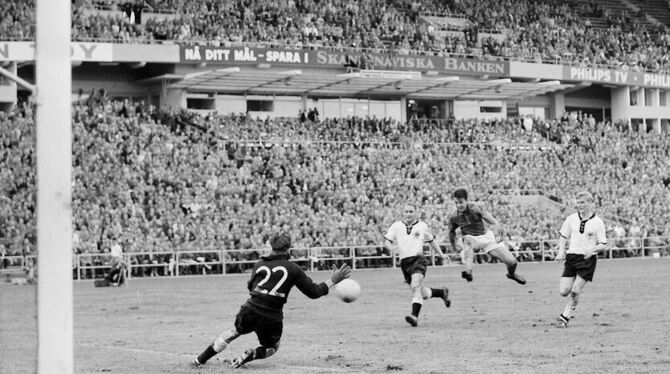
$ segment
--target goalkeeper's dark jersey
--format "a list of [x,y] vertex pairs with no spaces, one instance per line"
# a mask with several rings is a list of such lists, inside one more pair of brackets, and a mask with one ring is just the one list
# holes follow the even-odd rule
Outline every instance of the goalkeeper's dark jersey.
[[316,284],[310,277],[306,275],[302,268],[288,260],[290,256],[288,253],[272,253],[271,255],[262,257],[254,266],[248,286],[251,296],[244,305],[261,315],[279,320],[283,319],[282,309],[287,300],[290,291],[294,285],[304,294],[310,298],[315,299],[328,294],[329,288],[325,283]]

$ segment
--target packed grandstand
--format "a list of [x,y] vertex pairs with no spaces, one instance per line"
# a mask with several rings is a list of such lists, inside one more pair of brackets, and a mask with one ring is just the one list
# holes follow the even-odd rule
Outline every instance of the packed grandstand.
[[[113,241],[122,241],[125,252],[264,248],[271,234],[281,230],[293,232],[296,247],[324,247],[381,244],[383,231],[397,212],[399,200],[419,201],[439,238],[446,234],[446,218],[452,206],[448,194],[456,187],[466,187],[504,223],[502,235],[509,243],[553,239],[575,192],[586,188],[598,197],[598,207],[614,237],[657,237],[668,251],[670,227],[670,137],[636,127],[629,121],[598,120],[578,111],[566,112],[552,120],[511,115],[500,119],[336,117],[259,117],[244,113],[195,113],[182,109],[153,106],[144,101],[116,99],[104,90],[97,90],[73,103],[73,217],[76,253],[105,253]],[[634,71],[670,72],[670,16],[670,3],[649,0],[633,9],[620,9],[607,2],[373,0],[369,1],[192,1],[184,0],[135,2],[86,0],[73,2],[72,40],[124,43],[200,42],[215,45],[266,45],[293,48],[327,48],[438,56],[472,55],[487,59],[587,66],[599,65]],[[36,235],[35,125],[31,103],[21,102],[0,115],[0,245],[6,255],[35,254]],[[0,40],[32,40],[35,31],[33,1],[13,0],[0,2]],[[540,195],[552,202],[550,207],[524,203],[523,197]],[[432,16],[449,22],[430,22]]]
[[[385,50],[400,54],[477,55],[495,59],[521,59],[527,61],[615,66],[633,70],[670,71],[670,35],[666,29],[670,24],[670,4],[663,0],[643,1],[629,7],[615,0],[585,1],[484,1],[462,0],[439,1],[431,0],[416,1],[400,0],[342,1],[288,0],[203,1],[183,0],[165,1],[79,0],[73,2],[72,39],[80,41],[107,41],[124,43],[185,42],[199,41],[222,45],[241,43],[258,43],[296,48],[359,48],[371,50]],[[0,34],[3,40],[31,40],[35,33],[33,0],[11,0],[0,3]]]

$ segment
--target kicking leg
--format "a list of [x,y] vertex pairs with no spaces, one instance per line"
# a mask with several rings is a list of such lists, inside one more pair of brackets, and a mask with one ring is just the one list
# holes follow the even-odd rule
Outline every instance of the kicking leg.
[[420,273],[413,273],[411,276],[411,281],[410,286],[412,293],[412,310],[411,315],[406,316],[406,320],[412,327],[416,327],[418,323],[418,318],[423,302],[423,280],[424,276]]
[[526,284],[526,280],[522,277],[517,274],[516,275],[517,261],[508,249],[504,243],[499,243],[497,247],[488,252],[491,255],[497,258],[506,265],[507,269],[507,277],[515,281],[520,284]]
[[269,347],[260,346],[255,349],[250,348],[245,351],[242,355],[233,359],[231,363],[231,367],[238,368],[247,363],[253,360],[265,359],[271,356],[276,353],[279,347],[279,342],[278,342]]
[[464,263],[466,270],[462,272],[462,278],[466,279],[470,283],[473,279],[472,275],[474,258],[474,251],[472,247],[471,238],[465,238],[463,241],[462,262]]
[[211,358],[218,353],[222,351],[226,348],[228,344],[240,336],[240,335],[236,328],[232,327],[231,329],[223,333],[218,337],[198,356],[194,359],[193,364],[195,366],[199,366],[204,364]]
[[446,307],[449,308],[451,304],[451,302],[448,297],[449,291],[447,287],[441,288],[436,288],[422,287],[422,298],[424,299],[435,298],[439,298],[443,299]]

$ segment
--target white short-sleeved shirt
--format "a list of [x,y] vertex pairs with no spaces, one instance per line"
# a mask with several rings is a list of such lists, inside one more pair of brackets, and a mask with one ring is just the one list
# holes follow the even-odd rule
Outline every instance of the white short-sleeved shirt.
[[423,244],[434,240],[433,234],[425,222],[421,221],[417,221],[416,223],[409,225],[402,221],[395,221],[389,228],[385,236],[385,238],[397,245],[399,255],[400,259],[419,255],[423,253]]
[[607,244],[606,233],[606,228],[602,219],[594,214],[586,220],[582,220],[578,213],[574,213],[566,218],[560,229],[560,235],[569,240],[569,247],[566,253],[579,254],[585,254],[585,250],[599,244]]
[[123,251],[121,246],[117,243],[111,246],[110,253],[113,258],[116,258],[121,259],[123,255]]

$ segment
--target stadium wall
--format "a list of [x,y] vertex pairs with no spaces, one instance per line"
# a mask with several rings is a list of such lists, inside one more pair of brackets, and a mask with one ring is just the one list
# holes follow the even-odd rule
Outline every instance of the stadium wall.
[[[346,98],[305,98],[293,96],[271,96],[249,95],[244,96],[230,95],[213,95],[194,93],[185,93],[178,90],[170,90],[165,101],[171,105],[177,105],[183,107],[188,107],[188,99],[203,99],[212,101],[212,107],[209,111],[195,108],[188,108],[197,112],[206,113],[214,110],[220,113],[246,113],[255,118],[293,118],[298,117],[300,111],[308,111],[314,108],[318,110],[320,118],[341,118],[349,116],[387,118],[402,120],[401,108],[402,102],[394,99],[389,101]],[[250,109],[251,101],[258,101],[269,102],[267,110],[255,111]]]
[[[346,70],[343,62],[349,57],[356,57],[358,53],[320,50],[287,51],[279,49],[249,46],[221,47],[167,44],[124,44],[73,42],[71,47],[73,64],[73,93],[80,98],[79,92],[103,88],[113,96],[147,97],[153,105],[185,105],[187,92],[168,92],[167,86],[181,75],[201,71],[237,66],[242,70],[265,69],[280,71],[299,69],[305,74],[341,74]],[[670,75],[645,72],[622,71],[613,69],[564,65],[554,65],[513,61],[497,61],[416,55],[391,57],[373,54],[378,69],[419,72],[435,75],[450,75],[477,79],[503,77],[526,81],[556,80],[577,85],[573,92],[563,92],[546,97],[515,99],[524,113],[548,113],[550,118],[558,118],[569,108],[583,108],[592,112],[601,109],[604,117],[607,110],[612,110],[611,119],[641,122],[654,131],[667,132],[670,119]],[[347,101],[315,103],[322,115],[344,116],[365,112],[364,106],[371,115],[381,115],[401,119],[405,117],[403,100],[396,96],[392,102],[383,104]],[[34,42],[0,41],[0,62],[6,67],[19,62],[18,76],[29,81],[33,81]],[[453,114],[458,118],[503,116],[507,102],[500,104],[501,112],[485,112],[473,102],[450,102],[444,106],[454,110],[443,115]],[[0,102],[13,104],[18,96],[27,96],[21,87],[14,88],[10,86],[0,86]],[[277,117],[299,109],[296,99],[275,99],[281,110],[263,114]],[[588,85],[611,91],[607,93],[579,97],[572,94],[588,90]],[[240,105],[220,99],[214,106],[221,107]],[[168,75],[173,79],[160,81],[160,77]],[[303,101],[302,108],[314,107]],[[539,110],[538,100],[545,102]]]

